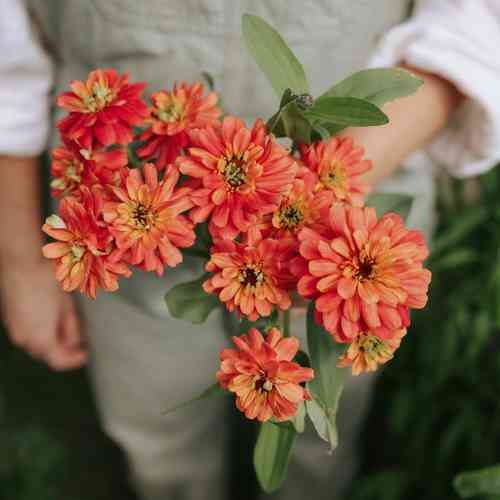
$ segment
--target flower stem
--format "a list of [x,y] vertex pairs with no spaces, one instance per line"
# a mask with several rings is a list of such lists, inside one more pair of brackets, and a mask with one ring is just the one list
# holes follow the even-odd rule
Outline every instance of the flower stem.
[[290,336],[290,312],[289,310],[285,310],[284,312],[283,310],[282,321],[282,325],[283,337],[287,337]]

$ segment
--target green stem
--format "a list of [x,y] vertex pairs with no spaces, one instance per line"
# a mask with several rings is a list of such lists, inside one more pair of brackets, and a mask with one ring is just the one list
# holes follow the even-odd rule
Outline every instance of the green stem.
[[283,336],[286,337],[290,336],[290,310],[285,310],[284,312],[283,310],[282,322],[282,326]]

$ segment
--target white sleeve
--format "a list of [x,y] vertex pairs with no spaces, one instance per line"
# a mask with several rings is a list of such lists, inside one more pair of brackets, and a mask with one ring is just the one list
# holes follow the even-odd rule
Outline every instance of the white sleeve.
[[420,0],[417,4],[414,15],[409,21],[394,28],[386,34],[369,66],[391,66],[403,62],[420,69],[437,74],[452,82],[467,98],[457,111],[447,127],[427,148],[427,152],[435,162],[445,167],[454,176],[467,176],[484,172],[500,161],[500,0]]
[[49,94],[52,83],[52,68],[51,61],[41,47],[34,34],[26,8],[22,0],[0,0],[0,154],[21,155],[36,155],[42,152],[46,145],[49,128]]

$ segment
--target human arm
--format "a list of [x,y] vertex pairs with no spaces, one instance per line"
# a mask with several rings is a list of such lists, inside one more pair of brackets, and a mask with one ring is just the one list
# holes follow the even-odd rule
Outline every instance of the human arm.
[[50,62],[33,36],[25,9],[20,2],[13,0],[0,0],[1,10],[10,14],[0,18],[0,47],[2,54],[0,61],[0,106],[2,110],[0,117],[0,173],[2,177],[0,184],[0,302],[3,321],[12,340],[34,356],[47,362],[55,369],[67,369],[79,367],[86,359],[74,305],[71,298],[60,291],[54,279],[50,264],[44,261],[41,255],[40,163],[39,156],[45,145],[48,128],[49,99],[48,94],[51,83],[51,67]]

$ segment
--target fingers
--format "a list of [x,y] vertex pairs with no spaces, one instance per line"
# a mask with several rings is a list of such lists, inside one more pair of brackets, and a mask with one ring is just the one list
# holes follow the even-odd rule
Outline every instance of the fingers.
[[59,324],[54,343],[46,354],[45,359],[51,368],[58,371],[70,370],[79,368],[85,364],[87,360],[87,351],[84,345],[79,321],[75,306],[71,298],[67,296],[67,300],[62,311]]

